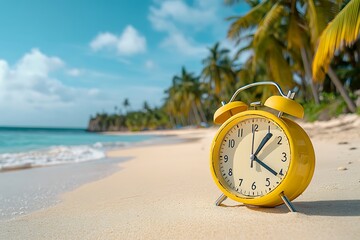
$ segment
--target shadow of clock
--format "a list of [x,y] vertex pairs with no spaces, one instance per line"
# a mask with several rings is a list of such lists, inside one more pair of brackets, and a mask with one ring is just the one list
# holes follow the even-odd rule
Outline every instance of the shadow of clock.
[[[294,207],[296,208],[298,212],[306,215],[313,216],[360,216],[360,200],[327,200],[325,201],[317,201],[297,202],[293,202]],[[283,214],[289,213],[288,209],[285,205],[281,205],[273,208],[261,207],[241,204],[231,205],[220,204],[221,207],[235,208],[240,207],[246,207],[252,210],[266,213]]]
[[284,214],[288,212],[290,211],[286,208],[287,207],[282,205],[274,208],[272,207],[262,207],[250,205],[240,204],[231,205],[229,204],[221,204],[220,207],[231,208],[247,208],[256,211],[270,213]]
[[320,201],[298,202],[293,202],[298,211],[307,215],[324,216],[360,216],[360,200],[332,200]]

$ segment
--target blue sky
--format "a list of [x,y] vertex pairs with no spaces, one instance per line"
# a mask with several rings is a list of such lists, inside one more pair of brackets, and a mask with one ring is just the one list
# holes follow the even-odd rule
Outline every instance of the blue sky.
[[0,126],[45,126],[86,127],[90,115],[100,112],[114,112],[114,106],[122,107],[123,99],[128,98],[133,109],[140,109],[146,99],[151,106],[160,106],[164,97],[164,90],[170,86],[172,77],[180,72],[182,66],[195,73],[199,73],[202,67],[201,60],[207,56],[208,48],[218,41],[225,47],[232,48],[232,43],[226,40],[226,33],[229,23],[224,20],[227,16],[240,15],[246,11],[247,7],[243,5],[225,6],[221,0],[167,1],[156,0],[132,1],[72,1],[21,0],[17,1],[3,1],[0,10],[0,108]]

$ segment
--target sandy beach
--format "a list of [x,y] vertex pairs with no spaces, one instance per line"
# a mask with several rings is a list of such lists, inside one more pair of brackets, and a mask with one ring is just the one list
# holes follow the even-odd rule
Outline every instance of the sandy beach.
[[82,186],[61,196],[61,203],[9,221],[0,222],[0,239],[250,239],[254,238],[263,239],[360,239],[360,118],[355,115],[348,115],[326,122],[300,123],[310,135],[316,154],[316,168],[312,182],[302,195],[293,202],[299,213],[290,213],[284,205],[274,208],[260,208],[248,207],[228,199],[219,207],[213,205],[220,193],[212,179],[209,168],[209,150],[211,142],[216,132],[216,128],[204,129],[192,129],[164,132],[185,140],[175,144],[139,145],[133,148],[121,149],[107,153],[111,157],[130,157],[131,160],[119,163],[119,169],[116,173],[97,181]]

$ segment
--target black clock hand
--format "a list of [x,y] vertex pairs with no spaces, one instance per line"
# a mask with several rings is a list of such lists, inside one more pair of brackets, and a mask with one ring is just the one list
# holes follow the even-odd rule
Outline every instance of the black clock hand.
[[254,155],[252,155],[252,159],[257,162],[266,169],[276,176],[279,174],[271,168],[266,164],[260,160]]
[[253,159],[251,157],[252,155],[253,157],[254,153],[254,145],[255,131],[254,126],[252,126],[252,134],[253,132],[252,139],[252,145],[251,156],[250,156],[251,162],[251,166],[249,167],[253,168]]
[[252,154],[256,156],[261,150],[267,142],[273,135],[273,134],[269,132],[269,133],[266,134],[266,135],[262,140],[260,144],[255,152],[255,153]]

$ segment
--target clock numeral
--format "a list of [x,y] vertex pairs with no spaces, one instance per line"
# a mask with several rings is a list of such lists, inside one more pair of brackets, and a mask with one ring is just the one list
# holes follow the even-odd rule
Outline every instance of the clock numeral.
[[281,169],[279,173],[279,175],[284,176],[283,171],[283,169]]
[[238,129],[238,137],[243,137],[243,129],[241,128],[242,129]]
[[226,163],[229,159],[228,160],[228,155],[224,155],[224,162]]
[[266,187],[270,186],[270,178],[266,178],[266,185],[264,186],[268,186]]
[[235,146],[235,140],[234,139],[230,139],[228,142],[228,147],[230,148],[234,148]]
[[258,132],[258,126],[259,128],[258,124],[252,124],[252,132]]
[[240,187],[243,181],[243,179],[239,179],[239,185]]
[[256,189],[256,186],[254,181],[252,185],[251,184],[251,189],[254,190]]
[[282,162],[286,162],[287,160],[287,156],[285,152],[282,152],[283,158],[281,160]]
[[276,137],[278,138],[278,142],[277,143],[278,145],[282,145],[282,137],[280,136]]
[[230,168],[228,174],[230,176],[232,176],[233,172],[232,174],[232,168]]

